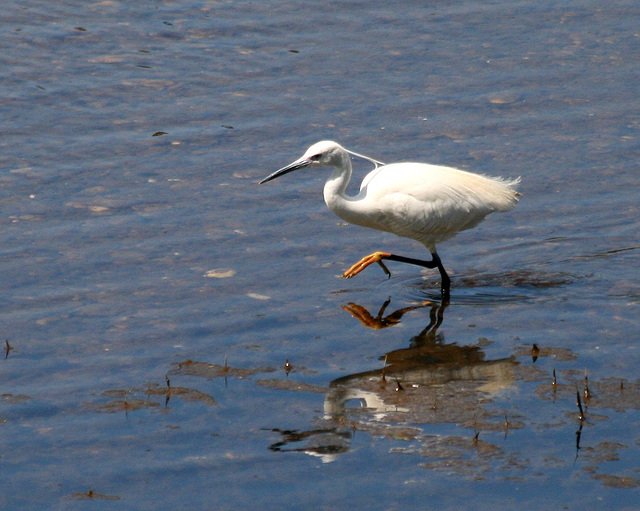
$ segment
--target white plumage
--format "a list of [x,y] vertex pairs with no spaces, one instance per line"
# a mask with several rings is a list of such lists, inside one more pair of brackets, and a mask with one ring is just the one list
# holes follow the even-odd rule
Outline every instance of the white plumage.
[[[348,151],[333,141],[322,141],[311,146],[301,158],[265,178],[263,183],[290,172],[309,166],[331,166],[335,169],[324,186],[324,198],[327,205],[337,216],[350,223],[389,232],[421,242],[432,253],[433,261],[425,261],[377,251],[358,262],[342,276],[351,278],[375,261],[389,274],[382,260],[386,259],[439,269],[442,277],[441,289],[444,301],[449,299],[449,279],[436,251],[436,244],[452,237],[459,232],[474,227],[490,213],[498,211],[508,211],[514,208],[519,194],[515,189],[520,180],[508,180],[480,175],[453,168],[419,163],[398,163],[386,165],[371,158]],[[349,154],[369,160],[377,166],[363,179],[359,194],[353,197],[347,196],[345,191],[353,173]]]

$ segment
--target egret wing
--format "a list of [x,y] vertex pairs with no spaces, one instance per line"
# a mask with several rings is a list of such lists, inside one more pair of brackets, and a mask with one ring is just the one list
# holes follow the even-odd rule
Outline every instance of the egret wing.
[[516,193],[513,187],[517,181],[510,182],[466,172],[451,168],[424,164],[403,163],[386,166],[369,174],[363,187],[369,201],[376,205],[370,216],[378,228],[398,235],[415,239],[427,244],[450,238],[458,232],[468,229],[478,224],[488,214],[495,211],[505,211],[513,208],[517,202]]

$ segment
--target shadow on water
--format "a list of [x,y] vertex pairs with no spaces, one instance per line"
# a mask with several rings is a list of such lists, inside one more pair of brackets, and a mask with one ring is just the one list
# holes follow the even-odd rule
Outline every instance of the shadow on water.
[[[557,271],[548,271],[533,269],[512,270],[514,271],[486,272],[481,271],[452,277],[451,303],[459,305],[488,305],[502,303],[521,303],[528,300],[540,301],[545,300],[545,296],[539,292],[545,289],[562,287],[570,285],[583,277],[578,275]],[[418,278],[412,277],[401,280],[410,291],[409,297],[415,300],[422,300],[439,301],[440,297],[438,290],[439,283],[431,273]]]
[[[442,328],[447,307],[437,303],[425,303],[388,312],[390,302],[388,298],[376,314],[352,302],[342,307],[367,328],[378,330],[398,325],[405,313],[419,309],[429,310],[429,321],[422,331],[409,339],[408,347],[394,350],[381,356],[382,367],[337,378],[331,382],[324,398],[324,413],[306,430],[270,429],[281,437],[268,447],[275,452],[301,452],[330,463],[351,450],[357,432],[404,445],[390,445],[390,452],[417,455],[420,467],[470,479],[516,479],[531,476],[534,471],[550,472],[560,467],[573,467],[580,460],[583,473],[610,487],[637,487],[640,481],[633,470],[621,475],[607,473],[606,462],[618,459],[619,452],[633,446],[606,441],[581,445],[585,429],[593,440],[592,429],[608,419],[610,415],[640,409],[640,383],[611,378],[591,382],[584,371],[565,369],[549,372],[539,367],[540,360],[575,361],[578,357],[569,350],[554,347],[520,346],[511,355],[488,359],[482,340],[473,345],[461,345],[446,340]],[[264,380],[261,385],[277,387],[275,380]],[[513,435],[516,441],[505,442]]]

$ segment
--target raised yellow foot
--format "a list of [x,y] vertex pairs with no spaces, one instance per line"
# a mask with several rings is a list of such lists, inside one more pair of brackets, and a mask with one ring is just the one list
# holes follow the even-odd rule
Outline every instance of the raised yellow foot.
[[342,276],[344,278],[351,278],[353,277],[362,271],[368,266],[373,263],[378,263],[387,275],[389,278],[391,274],[382,261],[382,260],[391,256],[391,254],[384,252],[377,251],[363,258],[346,271],[344,273]]

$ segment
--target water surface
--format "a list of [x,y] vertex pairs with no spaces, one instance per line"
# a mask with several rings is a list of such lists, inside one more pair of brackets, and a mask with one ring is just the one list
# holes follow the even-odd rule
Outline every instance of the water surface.
[[[322,7],[292,2],[50,2],[29,1],[2,7],[3,76],[1,93],[0,251],[3,279],[0,315],[6,342],[0,382],[1,508],[12,509],[118,509],[345,509],[491,509],[500,508],[635,509],[638,495],[638,323],[640,298],[638,244],[639,10],[634,2],[523,2],[401,3],[331,2]],[[522,176],[522,201],[512,213],[497,215],[439,247],[453,281],[451,305],[439,307],[437,273],[391,264],[391,280],[375,267],[346,282],[337,276],[362,256],[380,248],[419,258],[425,251],[415,242],[341,223],[322,203],[321,189],[327,170],[309,170],[258,187],[259,179],[300,156],[311,143],[328,138],[382,161],[422,160],[507,177]],[[355,162],[359,178],[370,167]]]

